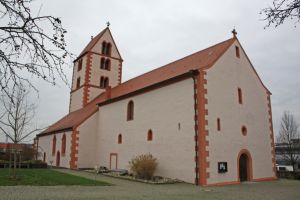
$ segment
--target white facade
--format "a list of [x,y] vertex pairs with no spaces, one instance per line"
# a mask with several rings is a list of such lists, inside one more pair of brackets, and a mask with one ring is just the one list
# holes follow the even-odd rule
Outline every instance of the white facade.
[[[195,132],[194,127],[195,123],[193,119],[195,113],[194,106],[193,79],[189,79],[179,82],[139,95],[100,107],[98,126],[97,151],[97,163],[102,166],[110,167],[110,154],[117,154],[117,167],[121,169],[128,169],[130,160],[136,156],[142,154],[151,153],[158,161],[157,175],[178,179],[193,183],[195,178],[195,171],[194,173],[195,163],[194,159],[195,153],[195,145],[194,138]],[[134,119],[131,121],[127,121],[127,104],[131,99],[134,103]],[[147,141],[147,132],[151,129],[153,133],[153,141]],[[122,133],[122,144],[118,144],[118,135]]]
[[[212,184],[222,182],[238,181],[238,156],[240,151],[244,149],[248,150],[252,158],[253,179],[259,178],[272,177],[274,176],[273,170],[271,141],[270,136],[268,107],[267,96],[267,91],[262,84],[247,58],[237,40],[216,63],[213,67],[209,68],[206,75],[207,83],[206,87],[207,91],[206,97],[208,101],[206,108],[209,114],[205,117],[208,121],[207,129],[210,134],[206,137],[210,145],[206,148],[209,152],[208,162],[210,163],[208,184]],[[228,161],[228,172],[223,174],[218,173],[218,162]],[[238,87],[242,92],[242,104],[239,104],[238,97]],[[235,48],[237,45],[240,50],[240,59],[235,56]],[[243,135],[241,129],[244,125],[247,129],[247,136]],[[217,131],[217,118],[220,119],[221,130]]]
[[[45,154],[45,163],[46,161],[48,165],[56,166],[57,159],[57,155],[59,152],[60,156],[59,162],[60,162],[59,166],[62,167],[69,168],[70,164],[69,165],[70,160],[71,148],[71,137],[72,131],[66,131],[68,132],[63,132],[49,135],[45,136],[39,138],[38,145],[39,146],[38,151],[40,152],[39,159],[42,160],[44,159],[44,152]],[[66,139],[66,146],[65,153],[63,156],[62,151],[62,138],[65,133]],[[56,150],[54,156],[52,153],[53,143],[53,139],[55,135],[56,139]]]

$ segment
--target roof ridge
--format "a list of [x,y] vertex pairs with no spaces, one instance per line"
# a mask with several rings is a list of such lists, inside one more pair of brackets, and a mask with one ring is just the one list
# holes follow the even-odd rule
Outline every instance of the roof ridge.
[[[215,47],[231,40],[233,41],[237,39],[235,38],[232,38],[228,39],[213,45],[206,48],[193,53],[189,55],[185,56],[181,58],[166,64],[160,67],[156,68],[144,73],[137,76],[122,83],[120,84],[123,84],[140,77],[146,74],[148,74],[152,72],[168,66],[176,62],[186,59],[186,58],[194,56],[194,55],[209,49]],[[118,87],[117,85],[116,87]]]

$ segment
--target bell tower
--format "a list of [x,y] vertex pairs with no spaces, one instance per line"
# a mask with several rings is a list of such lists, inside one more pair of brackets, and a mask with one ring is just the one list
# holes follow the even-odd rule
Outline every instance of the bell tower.
[[80,54],[74,61],[74,62],[71,91],[70,94],[70,104],[69,111],[72,112],[79,109],[84,107],[92,100],[100,94],[105,91],[106,87],[114,87],[121,84],[122,66],[123,61],[112,36],[111,32],[109,28],[109,23],[107,23],[107,27],[96,36],[91,39],[91,40]]

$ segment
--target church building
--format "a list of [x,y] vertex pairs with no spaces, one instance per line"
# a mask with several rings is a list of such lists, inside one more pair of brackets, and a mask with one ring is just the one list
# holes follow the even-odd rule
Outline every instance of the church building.
[[177,179],[203,186],[237,184],[243,181],[264,181],[276,179],[274,145],[270,93],[261,80],[241,45],[234,30],[231,38],[136,77],[122,83],[122,67],[123,59],[112,36],[110,29],[107,27],[90,41],[74,62],[72,85],[70,96],[69,113],[37,136],[37,142],[38,148],[41,152],[41,159],[54,166],[76,169],[94,168],[94,166],[105,166],[111,169],[128,169],[130,160],[138,155],[150,153],[157,159],[158,165],[155,175]]

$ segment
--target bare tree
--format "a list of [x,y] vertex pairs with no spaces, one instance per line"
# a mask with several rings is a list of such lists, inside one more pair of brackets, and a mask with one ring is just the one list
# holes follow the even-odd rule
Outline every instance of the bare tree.
[[265,15],[264,21],[265,20],[269,23],[265,26],[268,27],[272,24],[276,25],[274,26],[276,27],[282,24],[283,24],[286,19],[295,19],[297,23],[298,22],[300,21],[300,0],[273,0],[273,5],[263,9],[260,13],[261,14]]
[[293,115],[292,114],[288,112],[284,112],[284,113],[281,119],[281,124],[278,137],[277,138],[277,144],[278,142],[280,148],[280,152],[284,161],[292,165],[293,167],[293,173],[295,177],[295,166],[298,162],[300,159],[300,141],[298,129],[299,126],[295,120]]
[[[3,94],[0,99],[1,105],[3,112],[0,119],[0,132],[9,138],[14,144],[18,144],[22,142],[26,139],[31,135],[42,130],[41,128],[36,128],[33,124],[33,120],[35,115],[35,111],[37,107],[34,103],[28,103],[28,97],[29,91],[26,90],[24,86],[18,85],[17,89],[13,96],[9,97]],[[17,153],[14,149],[14,170],[13,177],[16,178],[16,167]],[[10,99],[13,98],[13,101]]]
[[72,56],[66,49],[65,35],[67,31],[63,27],[59,18],[48,15],[43,17],[39,15],[40,10],[34,14],[34,9],[31,8],[31,4],[33,0],[0,0],[0,82],[1,92],[10,97],[12,97],[14,92],[14,88],[25,82],[31,87],[37,90],[35,86],[31,83],[30,77],[36,77],[41,79],[54,85],[56,84],[56,76],[58,76],[67,84],[67,79],[64,72],[64,66],[71,61]]

